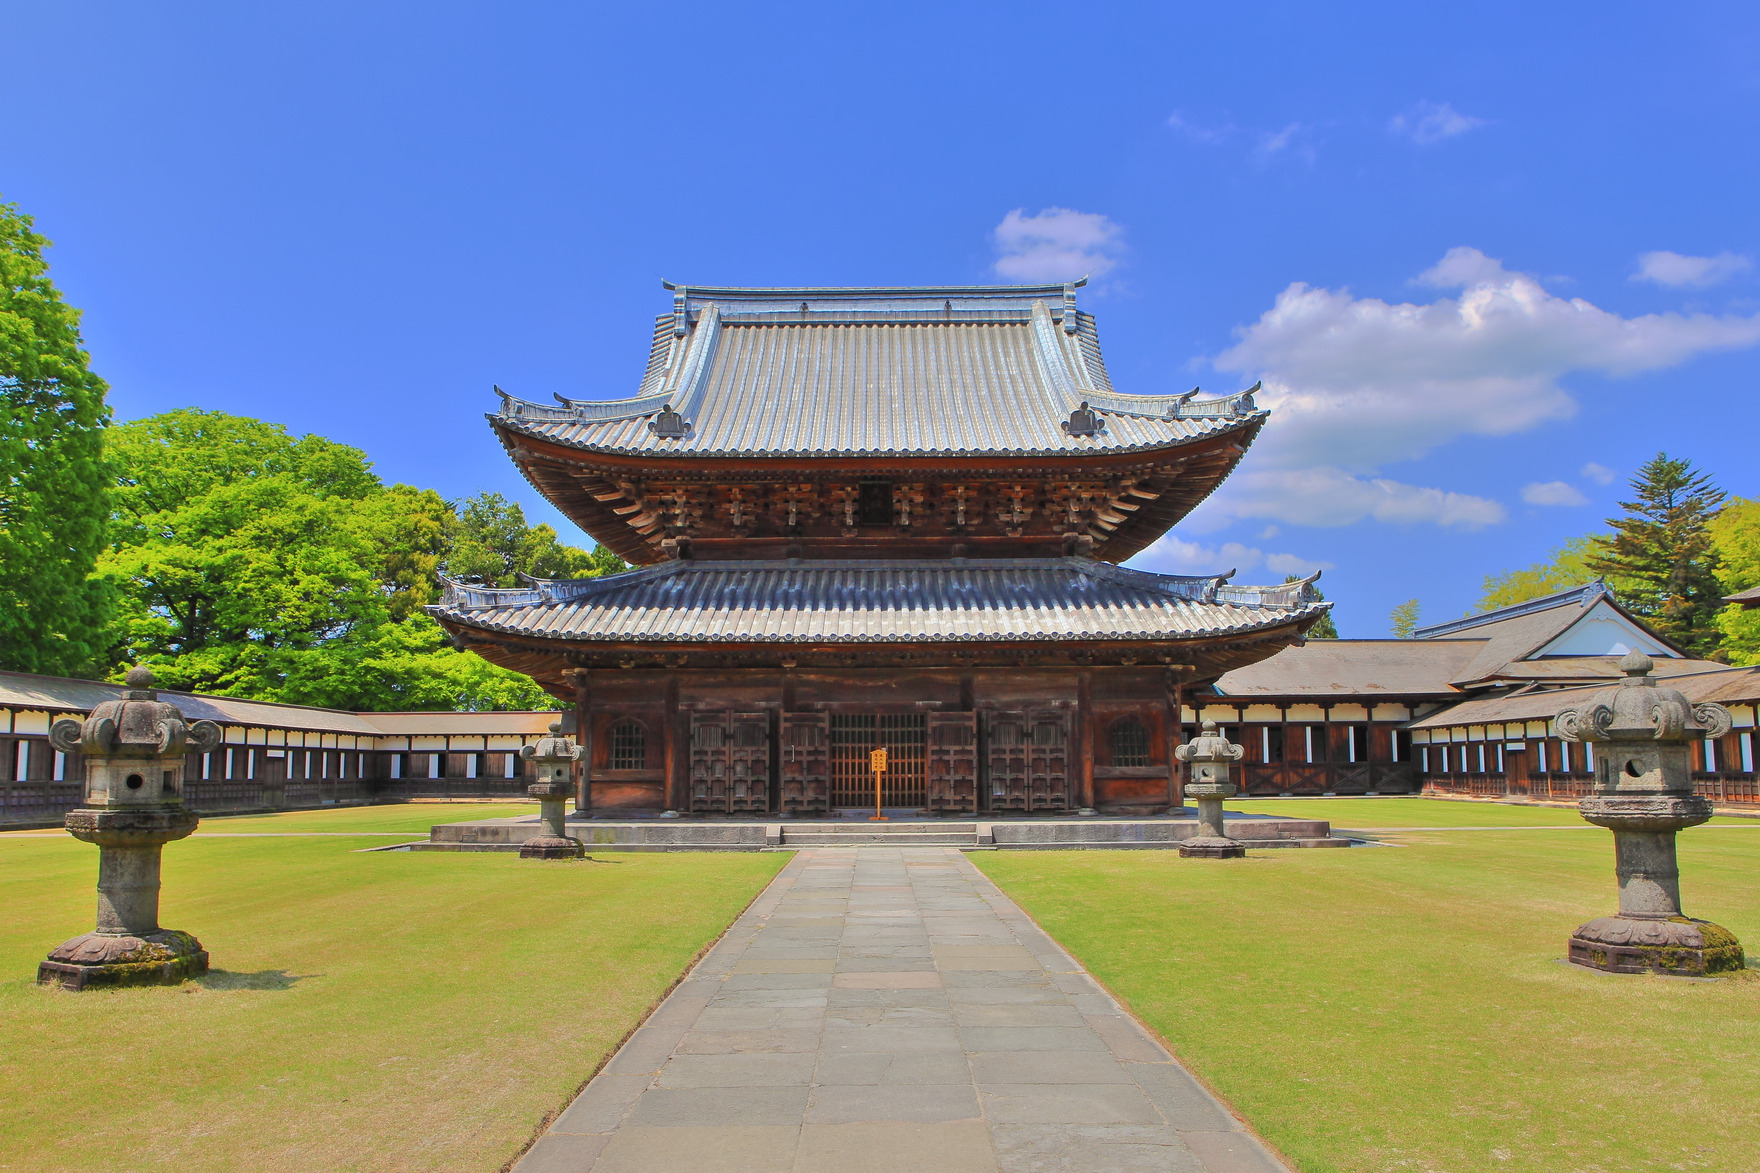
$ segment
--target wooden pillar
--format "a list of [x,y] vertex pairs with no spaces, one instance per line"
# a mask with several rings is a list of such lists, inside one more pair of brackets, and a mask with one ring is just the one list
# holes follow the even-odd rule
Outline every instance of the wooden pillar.
[[1170,811],[1180,808],[1183,804],[1183,768],[1174,751],[1183,740],[1183,687],[1170,674],[1166,683],[1165,695],[1167,716],[1166,747],[1169,776],[1167,798]]
[[1078,753],[1080,788],[1080,807],[1088,809],[1094,808],[1095,803],[1093,754],[1094,744],[1092,725],[1091,686],[1091,672],[1083,671],[1078,674],[1078,708],[1077,723],[1079,742]]
[[594,747],[590,681],[587,669],[575,669],[573,673],[576,709],[576,740],[581,749],[576,806],[577,813],[590,813],[592,809],[591,781]]
[[684,788],[679,780],[680,758],[678,751],[678,728],[679,720],[677,676],[675,672],[668,672],[665,685],[664,736],[665,808],[684,814],[689,804],[683,800]]

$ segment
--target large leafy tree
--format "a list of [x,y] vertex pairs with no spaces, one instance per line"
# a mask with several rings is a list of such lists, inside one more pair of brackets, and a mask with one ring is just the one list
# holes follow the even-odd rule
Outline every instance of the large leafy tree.
[[[1737,498],[1728,502],[1709,525],[1718,561],[1718,575],[1725,595],[1760,586],[1760,500]],[[1746,665],[1760,664],[1760,611],[1727,605],[1718,615],[1717,624],[1723,638],[1723,649],[1731,663]]]
[[1597,579],[1597,572],[1590,567],[1590,559],[1596,556],[1608,540],[1606,535],[1585,535],[1567,541],[1552,551],[1546,561],[1488,576],[1483,581],[1482,593],[1475,607],[1475,613],[1484,613],[1587,584]]
[[591,577],[626,569],[626,563],[601,545],[590,551],[564,545],[551,525],[528,526],[521,506],[497,493],[484,492],[459,504],[458,522],[446,565],[447,572],[455,578],[497,586],[515,586],[521,574],[544,579]]
[[[449,564],[469,523],[435,492],[379,482],[362,451],[315,436],[294,437],[277,424],[190,408],[111,428],[109,457],[117,487],[113,545],[99,566],[120,600],[113,652],[115,666],[146,660],[170,687],[349,709],[547,708],[552,700],[530,680],[451,647],[442,629],[420,609],[435,598],[438,570]],[[522,527],[498,535],[521,552],[514,570],[590,567],[594,556]]]
[[1660,453],[1640,468],[1631,483],[1633,500],[1619,502],[1625,514],[1607,520],[1614,534],[1587,559],[1588,568],[1619,582],[1622,601],[1671,641],[1695,654],[1713,655],[1722,637],[1715,623],[1723,592],[1717,576],[1718,560],[1710,528],[1727,496],[1689,463]]
[[105,383],[91,371],[79,330],[79,312],[66,304],[48,277],[43,251],[49,242],[33,230],[32,220],[13,205],[0,203],[0,668],[64,675],[91,671],[99,662],[109,596],[91,572],[103,546],[108,504],[102,466],[102,437],[109,418]]

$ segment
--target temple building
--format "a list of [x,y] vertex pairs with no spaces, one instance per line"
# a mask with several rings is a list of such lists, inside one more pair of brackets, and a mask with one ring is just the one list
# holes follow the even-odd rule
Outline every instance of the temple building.
[[582,810],[720,815],[817,815],[874,802],[869,751],[888,749],[882,805],[934,814],[1032,814],[1094,809],[1150,813],[1179,805],[1176,760],[1186,694],[1298,643],[1327,609],[1307,582],[1237,587],[1225,575],[1178,578],[1120,568],[1205,499],[1240,461],[1267,418],[1249,390],[1218,398],[1116,392],[1101,358],[1094,317],[1078,308],[1075,285],[885,289],[674,288],[672,310],[658,317],[645,376],[634,397],[533,403],[504,393],[490,424],[530,483],[591,536],[638,567],[619,576],[491,589],[453,582],[432,612],[462,647],[530,676],[575,706],[584,753],[578,805]]

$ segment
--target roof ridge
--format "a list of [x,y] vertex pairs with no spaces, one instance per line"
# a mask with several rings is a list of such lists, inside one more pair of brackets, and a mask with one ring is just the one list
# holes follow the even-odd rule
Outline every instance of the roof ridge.
[[1573,602],[1584,607],[1597,598],[1605,597],[1617,602],[1617,597],[1604,580],[1599,578],[1591,582],[1547,595],[1527,600],[1488,612],[1442,623],[1414,629],[1413,638],[1424,639],[1566,606]]

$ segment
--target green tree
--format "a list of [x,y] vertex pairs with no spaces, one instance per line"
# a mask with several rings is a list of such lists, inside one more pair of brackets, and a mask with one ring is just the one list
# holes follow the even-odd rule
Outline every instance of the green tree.
[[66,304],[49,278],[43,250],[50,244],[15,205],[0,204],[0,668],[63,675],[90,671],[100,664],[109,593],[91,573],[103,547],[108,504],[102,461],[103,431],[109,419],[105,383],[91,371],[79,330],[80,313]]
[[[469,524],[434,491],[380,483],[363,452],[318,436],[293,436],[278,424],[190,408],[111,428],[107,457],[116,486],[112,547],[100,561],[100,572],[114,587],[121,605],[112,633],[112,665],[149,661],[167,686],[253,698],[353,709],[548,708],[553,700],[530,679],[453,648],[443,630],[420,609],[437,596],[436,572],[448,563]],[[606,557],[563,546],[549,527],[527,528],[516,514],[519,526],[506,525],[492,536],[516,551],[514,570],[593,574]]]
[[497,493],[485,492],[460,503],[453,544],[446,560],[446,570],[453,578],[495,586],[510,587],[518,584],[520,574],[545,579],[593,577],[627,568],[621,559],[600,545],[590,551],[562,544],[555,530],[547,524],[528,526],[521,506]]
[[1625,515],[1608,519],[1614,535],[1586,561],[1590,569],[1623,585],[1621,600],[1667,638],[1696,655],[1715,654],[1722,636],[1716,623],[1723,592],[1717,576],[1718,559],[1709,528],[1727,496],[1686,460],[1671,459],[1661,452],[1638,470],[1631,483],[1634,500],[1620,503]]
[[1551,551],[1547,561],[1487,576],[1483,581],[1482,592],[1473,613],[1484,613],[1594,582],[1598,574],[1589,567],[1589,562],[1606,544],[1609,536],[1596,534],[1573,538]]
[[1414,633],[1417,628],[1420,614],[1419,599],[1413,598],[1395,607],[1390,615],[1390,626],[1393,635],[1398,638],[1414,638]]
[[[1339,639],[1337,627],[1329,611],[1308,630],[1306,638],[1317,639]],[[1319,601],[1325,601],[1325,597],[1318,587],[1310,588],[1315,599]],[[1285,584],[1302,581],[1302,576],[1291,574],[1284,579]]]
[[[1730,594],[1760,586],[1760,500],[1736,498],[1728,502],[1709,525],[1718,562],[1718,574],[1723,593]],[[1742,665],[1760,664],[1760,611],[1729,604],[1718,614],[1717,625],[1723,638],[1722,648],[1731,663]]]

